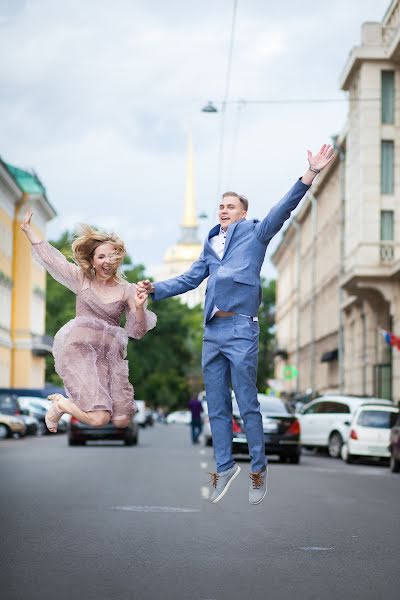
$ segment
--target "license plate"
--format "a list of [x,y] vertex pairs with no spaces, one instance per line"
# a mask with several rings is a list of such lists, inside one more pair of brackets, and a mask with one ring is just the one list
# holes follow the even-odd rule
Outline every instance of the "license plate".
[[263,427],[265,433],[276,433],[278,430],[278,425],[276,422],[272,421],[270,422],[264,422]]

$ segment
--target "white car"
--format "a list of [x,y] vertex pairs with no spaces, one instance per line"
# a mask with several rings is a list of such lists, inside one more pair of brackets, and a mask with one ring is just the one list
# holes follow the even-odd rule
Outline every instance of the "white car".
[[137,411],[134,416],[134,419],[137,424],[141,427],[145,427],[146,425],[146,405],[144,400],[135,400],[136,405],[137,407]]
[[303,447],[310,448],[327,448],[330,456],[337,458],[341,457],[341,450],[344,442],[348,437],[353,416],[356,410],[359,406],[369,404],[394,406],[392,402],[383,399],[354,396],[338,395],[324,395],[303,406],[297,415],[300,422],[301,432],[301,443]]
[[367,457],[390,458],[390,432],[396,421],[399,411],[397,407],[371,404],[358,406],[354,414],[349,435],[342,449],[342,456],[348,463],[352,463],[356,457]]
[[174,411],[169,414],[166,418],[166,423],[169,424],[183,424],[187,425],[191,423],[191,412],[186,410],[182,410],[180,411]]

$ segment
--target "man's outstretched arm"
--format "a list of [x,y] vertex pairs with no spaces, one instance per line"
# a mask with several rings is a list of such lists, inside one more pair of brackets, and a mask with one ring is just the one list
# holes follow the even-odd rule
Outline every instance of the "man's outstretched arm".
[[148,280],[145,280],[138,282],[139,289],[142,289],[148,293],[152,294],[153,300],[160,300],[168,297],[175,296],[196,288],[209,274],[208,266],[204,257],[204,253],[203,251],[198,260],[192,264],[188,271],[179,276],[161,282],[153,283]]
[[295,184],[289,191],[277,204],[273,206],[264,220],[256,226],[256,235],[263,243],[268,243],[281,228],[285,222],[290,216],[292,211],[296,208],[303,197],[308,190],[316,176],[333,160],[334,154],[332,146],[328,145],[323,145],[318,153],[314,155],[307,149],[309,167],[305,174]]

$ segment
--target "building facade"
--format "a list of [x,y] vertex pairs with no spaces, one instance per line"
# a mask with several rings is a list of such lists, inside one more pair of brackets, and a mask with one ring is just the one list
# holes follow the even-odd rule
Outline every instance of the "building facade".
[[363,23],[361,44],[351,51],[341,78],[341,88],[349,93],[348,119],[340,136],[336,138],[336,158],[316,180],[298,212],[285,231],[282,240],[273,257],[278,273],[276,324],[278,348],[276,363],[276,377],[280,378],[284,365],[293,364],[298,369],[298,377],[286,383],[286,391],[340,391],[345,393],[375,395],[400,401],[400,352],[386,345],[382,333],[383,328],[400,335],[400,164],[399,160],[400,124],[400,0],[395,0],[390,4],[382,23]]
[[51,351],[51,339],[45,336],[45,305],[46,275],[44,269],[35,263],[31,256],[30,244],[19,228],[28,207],[34,212],[34,227],[39,235],[44,238],[46,223],[56,215],[46,196],[46,190],[36,175],[9,165],[0,159],[0,387],[43,387],[45,382],[45,355]]

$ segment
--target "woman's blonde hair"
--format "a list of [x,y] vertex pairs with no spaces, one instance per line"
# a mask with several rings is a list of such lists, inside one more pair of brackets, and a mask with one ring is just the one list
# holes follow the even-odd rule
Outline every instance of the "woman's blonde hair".
[[114,266],[116,263],[116,270],[113,276],[114,280],[120,282],[124,281],[125,277],[120,267],[126,255],[126,249],[123,241],[113,233],[107,233],[96,229],[86,224],[80,224],[77,229],[74,240],[71,247],[74,260],[82,270],[85,276],[91,279],[95,279],[95,273],[92,263],[93,258],[96,248],[102,244],[109,243],[115,247],[115,251]]

